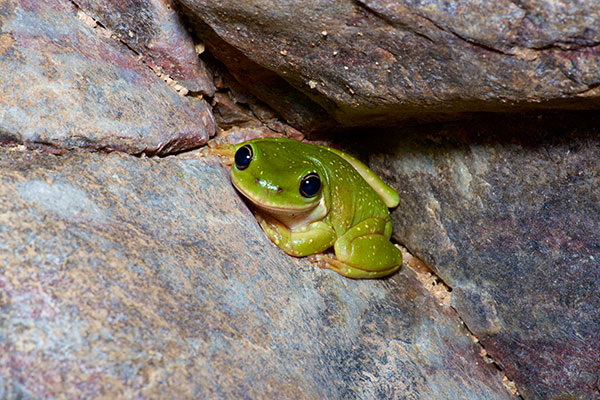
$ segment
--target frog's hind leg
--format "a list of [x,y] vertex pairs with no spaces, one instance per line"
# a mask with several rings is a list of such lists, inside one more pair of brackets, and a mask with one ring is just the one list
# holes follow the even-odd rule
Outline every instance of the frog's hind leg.
[[401,263],[389,270],[379,271],[368,271],[353,267],[339,260],[334,255],[319,254],[316,254],[308,256],[309,260],[316,263],[321,268],[329,269],[349,278],[360,279],[368,279],[384,277],[393,273],[401,267]]
[[389,241],[388,228],[389,220],[382,218],[369,218],[354,226],[338,239],[334,245],[335,257],[323,254],[311,256],[312,260],[317,262],[320,267],[331,269],[345,276],[352,278],[377,278],[392,274],[401,267],[402,259],[402,252]]

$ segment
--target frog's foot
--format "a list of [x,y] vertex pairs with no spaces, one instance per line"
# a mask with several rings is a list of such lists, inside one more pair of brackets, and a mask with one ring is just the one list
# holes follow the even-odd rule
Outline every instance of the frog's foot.
[[[290,234],[289,230],[285,226],[274,219],[260,214],[253,209],[254,214],[257,221],[265,233],[269,238],[273,242],[279,247],[282,248],[284,240],[287,242]],[[284,252],[286,250],[283,248]]]
[[208,145],[202,148],[199,153],[201,157],[212,157],[216,156],[222,164],[230,166],[234,163],[235,149],[235,145],[226,143],[221,143],[209,141]]
[[337,259],[334,255],[324,254],[312,254],[307,257],[311,262],[315,262],[318,267],[332,270],[348,278],[361,279],[380,278],[391,274],[401,267],[401,264],[391,269],[380,271],[368,271],[352,266]]
[[287,254],[298,257],[302,257],[317,252],[323,251],[333,245],[335,238],[335,233],[332,228],[320,221],[311,224],[304,230],[294,232],[290,230],[283,224],[275,219],[265,215],[255,212],[255,216],[261,227],[270,240],[272,241]]

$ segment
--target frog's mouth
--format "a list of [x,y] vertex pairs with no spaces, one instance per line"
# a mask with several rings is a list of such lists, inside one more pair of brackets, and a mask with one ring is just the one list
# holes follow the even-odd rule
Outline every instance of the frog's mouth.
[[236,185],[235,181],[231,180],[234,186],[251,204],[258,212],[270,215],[278,220],[292,230],[296,227],[320,220],[327,215],[328,211],[324,198],[322,195],[320,201],[309,203],[303,206],[289,207],[278,207],[253,198],[252,196]]
[[253,196],[238,186],[234,180],[232,180],[234,187],[246,198],[256,207],[268,213],[278,214],[297,214],[302,213],[309,212],[313,209],[318,206],[319,202],[313,203],[307,203],[306,205],[296,206],[281,207],[270,204],[264,201],[264,199],[260,200],[253,198]]

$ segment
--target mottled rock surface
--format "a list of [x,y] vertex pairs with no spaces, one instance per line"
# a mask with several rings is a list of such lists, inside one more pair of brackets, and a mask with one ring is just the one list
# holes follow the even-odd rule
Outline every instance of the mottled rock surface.
[[212,69],[216,90],[211,102],[213,114],[217,125],[221,130],[250,127],[254,129],[269,131],[262,136],[268,136],[274,133],[284,134],[291,138],[305,137],[303,133],[290,126],[281,116],[270,107],[258,99],[246,89],[220,64],[211,57],[208,62]]
[[[515,381],[524,399],[600,399],[600,162],[599,115],[588,113],[471,119],[451,124],[395,129],[391,126],[407,119],[457,118],[463,112],[515,110],[535,107],[598,108],[599,10],[593,1],[460,2],[367,0],[235,1],[181,0],[182,19],[206,41],[212,86],[168,0],[93,1],[47,0],[0,0],[0,398],[337,398],[502,399],[511,397],[502,384],[503,373]],[[158,159],[82,151],[99,150],[165,155],[200,146],[215,132],[217,123],[225,130],[218,140],[229,141],[265,135],[301,138],[306,133],[380,124],[386,128],[342,137],[349,150],[367,153],[376,145],[371,161],[384,178],[400,191],[402,203],[393,213],[395,238],[422,259],[452,288],[450,308],[415,271],[406,267],[389,280],[353,281],[284,254],[267,239],[231,187],[225,169],[190,154]],[[196,95],[181,97],[150,69],[158,67],[194,90],[211,96],[209,104]],[[55,157],[32,148],[63,154]],[[490,364],[489,353],[502,369]]]
[[[458,1],[334,0],[237,1],[179,0],[187,9],[211,27],[218,39],[206,34],[207,41],[216,43],[217,54],[232,71],[253,64],[252,81],[243,81],[256,88],[255,94],[277,109],[277,103],[286,102],[298,106],[289,109],[287,118],[307,129],[314,128],[306,116],[307,106],[295,90],[278,85],[279,93],[265,91],[265,86],[277,81],[273,75],[312,100],[315,108],[325,109],[340,126],[387,125],[410,118],[426,119],[463,112],[519,110],[536,107],[587,108],[599,106],[600,62],[600,10],[594,0],[574,2],[568,0],[514,1],[509,0],[462,2]],[[233,49],[223,46],[219,41],[227,42]]]
[[373,159],[378,169],[401,194],[401,205],[393,212],[394,237],[433,269],[453,290],[453,305],[470,329],[518,387],[525,399],[575,398],[580,399],[600,399],[600,200],[600,139],[598,132],[600,117],[596,112],[569,115],[522,118],[494,117],[442,126],[416,129],[397,136],[395,143],[387,143],[392,156],[381,155]]
[[136,60],[135,54],[117,41],[102,36],[78,17],[75,8],[69,1],[53,0],[34,1],[20,0],[2,0],[0,4],[0,143],[11,144],[24,143],[30,146],[47,146],[59,151],[76,148],[118,150],[130,153],[164,154],[200,146],[215,132],[215,123],[207,104],[203,100],[181,97],[152,72],[148,66]]
[[243,53],[218,37],[210,27],[196,18],[192,24],[195,30],[204,40],[209,51],[225,64],[229,73],[234,76],[241,86],[274,109],[285,119],[298,128],[308,132],[317,131],[323,132],[334,128],[337,124],[335,120],[330,117],[325,109],[305,94],[297,90],[282,77],[275,72],[264,67],[246,57]]
[[317,398],[508,399],[499,370],[479,356],[480,347],[472,340],[451,308],[443,306],[418,283],[412,270],[405,270],[386,281],[353,281],[284,254],[267,239],[230,184],[225,169],[193,158],[141,159],[121,154],[73,153],[56,156],[0,148],[0,398],[77,398],[101,396],[112,398]]
[[205,66],[196,53],[192,39],[181,22],[171,0],[134,0],[124,1],[112,0],[99,2],[94,0],[75,0],[74,3],[104,26],[109,28],[123,41],[142,56],[143,60],[151,66],[159,68],[190,90],[212,96],[215,89],[211,76]]

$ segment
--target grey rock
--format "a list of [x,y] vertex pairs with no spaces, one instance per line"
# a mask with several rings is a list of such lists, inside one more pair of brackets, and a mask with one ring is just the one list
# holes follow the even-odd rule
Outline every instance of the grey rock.
[[448,125],[407,129],[372,160],[377,169],[401,194],[401,204],[393,213],[394,237],[433,269],[453,290],[453,305],[469,328],[517,386],[525,399],[573,398],[600,399],[600,361],[596,355],[600,353],[600,141],[596,131],[600,118],[597,113],[576,113],[525,118],[491,117]]
[[60,157],[26,151],[0,149],[0,393],[9,398],[83,398],[101,395],[113,398],[315,398],[508,399],[499,370],[479,356],[480,351],[451,308],[442,305],[416,281],[413,271],[406,269],[389,280],[353,281],[284,254],[268,240],[230,184],[226,169],[188,156],[159,159],[137,158],[119,153],[104,154],[71,152]]
[[166,154],[200,146],[215,132],[215,123],[208,105],[203,100],[180,96],[153,73],[148,66],[136,60],[135,54],[118,42],[104,37],[77,17],[76,10],[70,1],[52,0],[35,1],[17,0],[0,3],[0,144],[25,144],[31,147],[43,147],[59,152],[76,148],[113,151],[118,150],[134,154]]
[[87,13],[91,15],[104,26],[109,28],[123,41],[142,56],[143,60],[151,66],[160,68],[191,91],[200,92],[208,96],[213,96],[215,89],[211,75],[196,53],[192,39],[182,24],[171,0],[157,0],[109,1],[75,0],[76,4]]

